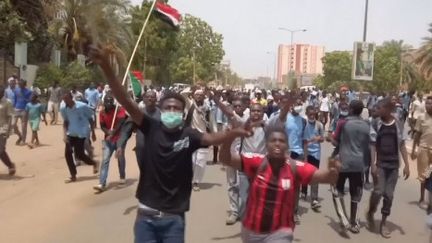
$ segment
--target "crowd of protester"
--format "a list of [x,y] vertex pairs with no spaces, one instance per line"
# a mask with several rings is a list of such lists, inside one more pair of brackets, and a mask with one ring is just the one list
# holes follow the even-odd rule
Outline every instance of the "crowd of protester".
[[[98,193],[107,190],[109,164],[113,154],[118,162],[120,184],[126,183],[126,164],[125,153],[128,140],[136,134],[134,147],[140,175],[136,196],[138,200],[138,213],[134,228],[135,242],[184,242],[185,214],[188,210],[192,191],[199,192],[205,177],[207,159],[224,164],[227,179],[229,208],[226,224],[230,226],[241,220],[243,242],[292,242],[294,228],[301,220],[298,210],[300,200],[309,201],[312,210],[319,212],[321,205],[318,195],[320,183],[330,184],[336,213],[340,221],[341,232],[360,233],[358,209],[364,190],[372,190],[366,217],[369,228],[375,229],[374,217],[382,197],[381,221],[376,231],[384,238],[391,237],[386,223],[391,211],[401,165],[404,179],[411,176],[406,141],[412,138],[411,160],[417,160],[420,189],[419,205],[432,214],[432,200],[426,202],[425,191],[432,191],[431,169],[432,157],[432,96],[423,97],[420,92],[414,93],[381,94],[356,92],[345,87],[332,93],[317,89],[306,90],[266,89],[243,90],[219,86],[214,88],[197,85],[183,89],[146,86],[142,88],[143,97],[135,97],[118,82],[102,53],[95,51],[95,63],[100,64],[108,82],[105,86],[92,84],[81,92],[75,87],[64,90],[56,80],[48,90],[28,89],[25,81],[13,76],[8,81],[8,87],[0,87],[0,158],[13,176],[17,169],[6,151],[6,142],[10,135],[17,135],[16,145],[34,149],[41,144],[38,132],[41,123],[56,125],[62,121],[66,164],[70,175],[66,183],[77,182],[77,167],[82,162],[92,166],[94,175],[99,173],[99,182],[93,187]],[[103,152],[100,161],[95,158],[92,145],[96,140],[96,127],[103,132]],[[331,143],[334,149],[330,158],[323,157],[322,143]],[[348,215],[344,201],[346,180],[349,180],[350,210]],[[27,140],[28,126],[32,132],[31,140]],[[320,166],[325,159],[327,167]],[[41,97],[46,98],[46,102],[41,102]]]

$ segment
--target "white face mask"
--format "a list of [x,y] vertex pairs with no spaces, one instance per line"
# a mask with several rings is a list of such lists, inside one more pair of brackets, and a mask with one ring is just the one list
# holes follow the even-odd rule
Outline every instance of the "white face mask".
[[301,105],[297,105],[299,106],[295,106],[293,110],[295,111],[293,112],[300,113],[301,113],[303,108]]
[[341,110],[340,115],[345,117],[348,116],[348,111],[342,111]]

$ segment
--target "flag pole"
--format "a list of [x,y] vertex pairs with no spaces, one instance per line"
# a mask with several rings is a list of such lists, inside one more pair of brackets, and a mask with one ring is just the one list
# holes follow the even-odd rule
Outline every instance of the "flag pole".
[[[129,72],[131,66],[135,55],[138,48],[140,42],[144,33],[146,27],[148,23],[150,17],[155,7],[157,0],[154,0],[151,6],[148,14],[146,18],[136,43],[132,53],[126,69],[125,72],[122,82],[122,86],[124,86],[125,83],[128,76]],[[111,122],[111,126],[110,130],[113,130],[114,126],[115,117],[116,117],[118,110],[118,105],[116,105],[112,123]]]

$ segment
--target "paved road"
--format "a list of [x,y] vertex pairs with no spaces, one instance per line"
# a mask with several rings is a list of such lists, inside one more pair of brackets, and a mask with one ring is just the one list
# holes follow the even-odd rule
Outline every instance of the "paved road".
[[[134,195],[137,183],[138,169],[130,146],[126,149],[128,184],[122,188],[117,184],[118,172],[115,164],[111,168],[109,179],[111,183],[108,191],[101,194],[95,194],[91,187],[97,183],[96,177],[92,175],[92,168],[88,166],[79,166],[79,182],[72,184],[64,184],[63,180],[69,176],[63,154],[64,147],[61,137],[61,126],[42,126],[40,137],[44,146],[30,151],[27,147],[18,147],[13,144],[16,137],[12,136],[7,147],[9,153],[18,166],[18,175],[13,178],[7,177],[5,166],[0,166],[0,242],[65,243],[104,242],[109,243],[132,242],[133,238],[132,230],[137,202]],[[191,211],[187,215],[187,243],[205,243],[209,242],[228,243],[240,242],[239,234],[240,226],[225,226],[226,209],[228,208],[225,174],[220,165],[208,167],[205,179],[204,189],[192,195]],[[390,218],[393,234],[392,243],[426,243],[429,233],[425,226],[425,214],[416,204],[418,196],[418,185],[415,179],[415,167],[411,169],[413,176],[407,181],[399,181],[394,202],[393,212]],[[381,238],[363,228],[359,235],[350,235],[349,241],[337,233],[336,215],[332,205],[328,186],[320,186],[320,195],[323,199],[322,213],[315,213],[308,209],[308,203],[302,201],[303,213],[301,225],[296,228],[294,241],[306,243],[313,242],[366,242],[373,243],[384,242]],[[369,195],[365,191],[360,211],[362,221]],[[323,147],[324,152],[323,157],[327,156],[331,149],[328,144]],[[99,139],[96,145],[97,157],[100,158],[101,148]]]

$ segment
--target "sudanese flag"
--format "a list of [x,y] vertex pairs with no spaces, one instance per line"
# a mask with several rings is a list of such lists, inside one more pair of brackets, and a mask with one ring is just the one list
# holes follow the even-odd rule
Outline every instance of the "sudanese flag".
[[144,80],[144,78],[141,72],[139,71],[133,71],[129,72],[130,81],[130,85],[135,97],[141,97],[142,93],[142,84]]
[[178,29],[180,25],[181,19],[181,15],[178,11],[177,9],[173,8],[169,5],[159,1],[156,2],[155,10],[157,16],[163,21],[167,23],[176,29]]

